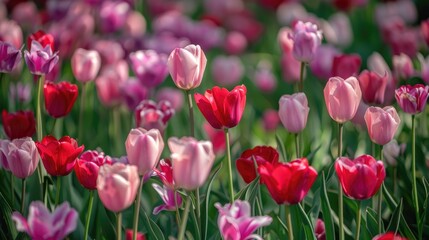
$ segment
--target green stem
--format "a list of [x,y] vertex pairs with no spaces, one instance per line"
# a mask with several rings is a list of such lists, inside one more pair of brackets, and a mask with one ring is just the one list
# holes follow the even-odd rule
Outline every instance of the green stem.
[[301,155],[300,152],[299,136],[299,133],[297,133],[293,136],[295,136],[295,140],[296,154],[296,158],[300,158]]
[[25,203],[25,199],[26,185],[26,178],[23,178],[22,181],[22,187],[21,202],[21,214],[24,214]]
[[417,222],[415,223],[419,224],[419,218],[420,220],[419,213],[418,197],[417,188],[416,169],[416,152],[415,148],[416,142],[416,133],[415,128],[416,130],[415,123],[415,115],[412,115],[412,173],[413,183],[412,181],[413,187],[413,196],[414,204],[416,215]]
[[143,185],[144,176],[142,176],[139,186],[139,190],[135,204],[134,213],[133,231],[133,240],[135,240],[137,239],[138,221],[139,213],[141,198],[142,187]]
[[56,193],[55,206],[58,206],[60,197],[61,185],[61,176],[58,176],[57,179]]
[[83,132],[83,119],[85,103],[87,85],[89,84],[84,83],[83,82],[82,87],[80,103],[80,107],[78,131],[78,139],[80,143],[84,143],[82,134]]
[[[343,203],[343,190],[340,181],[338,181],[339,195],[338,193],[339,211],[339,238],[340,240],[344,240],[344,226]],[[342,151],[342,147],[343,129],[343,125],[344,124],[340,123],[338,125],[338,157],[341,157]]]
[[122,219],[122,212],[118,212],[117,215],[117,227],[116,225],[117,240],[121,240],[122,234],[121,235]]
[[182,240],[184,239],[184,235],[186,230],[187,221],[189,213],[191,202],[190,196],[188,194],[186,201],[183,217],[180,227],[178,238],[178,240]]
[[[42,90],[44,83],[44,77],[45,76],[41,75],[38,82],[37,99],[36,109],[37,133],[37,141],[41,141],[43,137],[43,128],[42,123],[41,108]],[[41,162],[40,160],[37,168],[38,170],[39,183],[42,185],[43,181],[42,168]],[[42,186],[42,190],[43,192],[43,188]]]
[[88,209],[86,217],[85,232],[84,236],[84,240],[86,240],[88,239],[89,227],[91,216],[92,209],[94,197],[94,190],[91,190],[90,193],[89,201],[88,205]]
[[300,77],[299,88],[299,92],[303,92],[303,86],[304,76],[305,66],[305,62],[301,62],[300,71]]
[[[382,233],[382,228],[383,224],[382,219],[382,209],[383,193],[381,189],[382,189],[381,187],[379,191],[378,202],[378,208],[377,206],[378,214],[378,233]],[[383,152],[383,146],[381,146],[380,154],[380,158],[382,162],[384,162],[383,159],[384,159]],[[384,184],[383,182],[382,184]]]
[[54,132],[55,127],[57,120],[57,118],[54,118],[53,122],[54,120],[52,127],[50,131],[50,135],[55,135],[53,134]]
[[15,193],[14,182],[14,174],[13,176],[12,172],[10,172],[10,182],[11,186],[10,184],[11,190],[11,202],[12,206],[14,203],[14,199],[15,201],[14,197]]
[[360,235],[361,219],[361,205],[362,205],[361,201],[358,200],[357,217],[357,224],[355,236],[356,236],[355,239],[358,240],[360,239]]
[[291,216],[290,210],[290,206],[286,205],[285,206],[285,212],[286,222],[288,230],[288,234],[289,240],[293,240],[293,232]]
[[234,191],[233,187],[232,168],[231,158],[230,143],[229,130],[230,129],[226,128],[224,130],[226,142],[227,157],[227,161],[229,180],[230,199],[231,204],[232,203],[234,202]]

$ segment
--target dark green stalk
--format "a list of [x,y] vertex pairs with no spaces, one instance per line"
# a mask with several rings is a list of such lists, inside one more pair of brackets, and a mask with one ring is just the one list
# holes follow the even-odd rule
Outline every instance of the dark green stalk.
[[232,169],[231,156],[230,147],[230,143],[229,132],[228,128],[226,128],[224,129],[226,142],[227,158],[227,162],[229,179],[230,200],[231,203],[235,202],[234,201],[234,191],[233,186]]
[[91,216],[92,209],[94,197],[94,190],[90,190],[90,195],[89,200],[87,213],[86,217],[85,232],[84,236],[84,240],[86,240],[88,239],[89,227]]
[[142,188],[144,180],[144,176],[142,176],[139,186],[139,190],[135,204],[134,213],[133,231],[133,240],[136,240],[137,238],[138,220],[139,215],[140,203]]
[[188,194],[186,201],[183,217],[180,227],[178,238],[178,240],[182,240],[184,239],[184,235],[186,230],[187,222],[188,217],[191,203],[190,195]]
[[[338,193],[339,211],[339,238],[340,240],[344,240],[344,224],[343,205],[343,190],[340,181],[338,181],[339,195]],[[343,129],[343,125],[344,124],[340,123],[338,125],[338,157],[341,157],[342,151],[342,147]]]

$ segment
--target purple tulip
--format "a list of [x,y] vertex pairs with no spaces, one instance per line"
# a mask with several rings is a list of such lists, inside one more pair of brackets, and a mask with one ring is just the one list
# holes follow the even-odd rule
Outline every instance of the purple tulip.
[[120,86],[121,93],[124,100],[129,110],[133,111],[139,104],[142,101],[148,97],[148,89],[144,86],[135,78],[131,77],[127,81],[123,82]]
[[306,22],[298,21],[295,25],[293,29],[293,34],[290,35],[290,38],[294,40],[293,53],[294,57],[299,61],[304,62],[309,62],[312,60],[315,53],[317,49],[321,44],[322,38],[322,31],[318,30],[317,25],[310,22]]
[[102,30],[105,32],[113,32],[123,27],[126,21],[128,15],[130,11],[130,5],[127,3],[123,1],[105,1],[102,5],[100,11],[100,17]]
[[292,95],[284,95],[280,98],[279,103],[279,109],[278,114],[283,125],[289,132],[294,133],[299,133],[304,129],[306,125],[309,112],[308,102],[305,93],[300,92]]
[[130,54],[131,66],[135,74],[140,81],[144,86],[152,88],[157,86],[163,82],[166,77],[168,73],[167,62],[167,56],[163,54],[159,54],[152,50],[148,50],[144,51],[140,51],[134,52]]
[[34,141],[30,137],[21,138],[15,139],[10,142],[9,141],[7,159],[10,170],[15,176],[22,179],[31,176],[34,172],[40,159],[38,151]]
[[215,206],[219,211],[218,224],[219,229],[221,234],[224,239],[232,240],[249,239],[261,239],[259,235],[252,234],[255,230],[261,227],[269,225],[272,222],[272,218],[268,216],[262,216],[252,217],[250,216],[251,212],[250,205],[247,201],[236,200],[233,204],[227,204],[223,207],[220,203],[216,203]]
[[404,112],[411,114],[416,114],[421,112],[424,110],[429,94],[429,86],[420,84],[417,84],[413,86],[409,85],[404,85],[399,88],[395,90],[395,97],[399,105]]
[[156,215],[160,212],[164,210],[169,211],[175,211],[179,205],[180,206],[182,203],[182,199],[179,193],[177,192],[173,189],[169,188],[164,185],[162,187],[159,185],[154,183],[152,186],[161,197],[164,203],[163,205],[158,206],[153,209],[153,214]]
[[30,203],[28,219],[25,219],[20,213],[16,212],[12,213],[12,218],[16,223],[17,231],[25,232],[33,239],[63,239],[70,233],[74,231],[77,225],[78,215],[77,211],[70,207],[69,203],[65,202],[57,207],[52,214],[40,200]]
[[10,73],[20,62],[22,58],[21,52],[22,51],[17,49],[12,45],[11,44],[0,41],[0,72],[6,73]]
[[9,168],[9,164],[7,160],[8,154],[9,145],[10,141],[6,139],[0,139],[0,167],[4,168],[2,169],[10,170]]
[[59,58],[58,56],[58,52],[52,53],[52,48],[48,44],[44,49],[39,42],[35,41],[31,41],[31,49],[29,53],[26,49],[24,53],[25,61],[31,73],[35,75],[46,75],[50,72],[58,62]]

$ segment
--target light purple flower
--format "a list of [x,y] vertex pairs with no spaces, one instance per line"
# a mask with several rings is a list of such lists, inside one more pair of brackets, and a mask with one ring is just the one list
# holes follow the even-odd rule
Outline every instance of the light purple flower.
[[318,29],[317,25],[310,22],[306,22],[298,21],[295,25],[293,29],[293,33],[289,37],[294,40],[293,53],[294,57],[299,61],[304,62],[309,62],[312,60],[315,53],[317,49],[321,44],[322,38],[322,32]]
[[10,141],[6,139],[0,139],[0,167],[4,168],[2,169],[10,170],[9,167],[9,165],[7,159],[8,154],[9,150],[9,145]]
[[167,62],[167,56],[163,54],[159,54],[152,50],[148,50],[144,51],[137,51],[130,54],[131,66],[136,76],[144,86],[152,88],[157,86],[163,82],[166,77],[168,73]]
[[22,51],[17,49],[12,45],[11,44],[0,41],[0,72],[6,73],[10,73],[20,62],[22,58],[21,52]]
[[148,97],[148,89],[144,86],[135,78],[131,77],[126,81],[121,84],[120,88],[122,96],[129,110],[133,111],[138,105],[139,103]]
[[39,42],[35,41],[31,41],[31,50],[29,53],[26,49],[24,53],[25,61],[31,73],[35,75],[45,75],[49,73],[54,67],[58,62],[59,58],[58,56],[58,52],[52,53],[52,48],[48,44],[44,49]]
[[220,203],[216,203],[215,206],[219,211],[218,224],[219,229],[221,234],[224,239],[233,240],[262,239],[258,234],[252,234],[257,228],[269,225],[272,221],[272,218],[268,216],[262,216],[252,217],[250,216],[251,212],[250,205],[247,201],[236,200],[233,204],[227,204],[223,207]]
[[403,53],[399,54],[401,55],[397,55],[393,56],[393,68],[395,75],[398,79],[402,79],[406,80],[411,77],[414,73],[414,69],[413,64],[411,58],[407,55]]
[[157,92],[156,99],[158,102],[164,100],[170,102],[170,103],[174,110],[178,112],[182,109],[184,102],[184,98],[183,91],[180,90],[176,88],[164,87]]
[[124,26],[127,18],[130,11],[130,5],[127,3],[123,1],[105,1],[102,5],[100,11],[100,18],[101,22],[102,30],[106,32],[113,32],[120,29],[120,28]]
[[40,200],[30,203],[28,219],[25,219],[20,213],[16,212],[12,213],[12,218],[16,223],[17,231],[25,232],[33,239],[49,239],[56,240],[63,239],[70,233],[74,231],[77,225],[78,215],[76,210],[70,207],[69,203],[65,202],[56,208],[53,213],[50,213]]
[[152,186],[161,197],[164,203],[163,205],[158,206],[153,209],[153,214],[156,215],[160,212],[164,210],[169,211],[175,211],[178,205],[179,207],[182,203],[182,199],[179,193],[177,192],[173,189],[169,188],[164,185],[161,187],[160,185],[153,183]]
[[333,61],[335,56],[340,54],[340,51],[338,49],[331,45],[321,45],[316,51],[313,60],[310,64],[310,68],[313,74],[319,78],[322,79],[328,79],[333,76],[332,73],[333,65]]
[[213,60],[212,67],[212,71],[213,80],[218,84],[223,86],[234,85],[238,84],[242,77],[244,72],[244,68],[242,63],[239,57],[235,56],[218,56]]
[[170,118],[174,115],[175,111],[172,107],[169,101],[162,100],[157,103],[151,100],[143,100],[135,109],[134,111],[136,123],[136,127],[141,127],[147,129],[158,129],[162,134],[165,129],[168,122]]
[[15,139],[10,142],[9,141],[7,159],[10,170],[13,174],[15,176],[22,179],[28,177],[33,174],[38,164],[39,160],[39,154],[34,141],[30,137],[21,138]]

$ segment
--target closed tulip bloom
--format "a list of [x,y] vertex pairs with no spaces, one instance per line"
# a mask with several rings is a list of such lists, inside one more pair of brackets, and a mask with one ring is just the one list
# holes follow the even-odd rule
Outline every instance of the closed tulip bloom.
[[426,45],[429,46],[429,19],[427,19],[423,21],[420,24],[420,31],[424,41],[425,41]]
[[273,109],[266,109],[264,113],[263,112],[262,123],[263,127],[265,131],[270,132],[275,131],[280,122],[280,119],[277,111]]
[[177,48],[173,50],[168,58],[167,65],[168,63],[168,69],[173,80],[176,86],[181,89],[186,90],[197,88],[201,83],[205,69],[207,61],[206,57],[203,51],[199,45],[189,45],[184,48]]
[[242,78],[244,72],[244,68],[241,61],[239,57],[235,56],[218,56],[213,60],[212,67],[212,76],[214,81],[218,84],[225,86],[237,84]]
[[395,97],[399,105],[404,112],[411,114],[417,114],[423,111],[425,107],[428,98],[429,90],[429,86],[420,84],[413,85],[415,86],[408,85],[404,85],[399,88],[395,90]]
[[157,164],[159,160],[164,147],[164,142],[161,134],[158,129],[152,129],[148,130],[141,128],[134,128],[129,133],[125,143],[126,150],[129,163],[133,165],[137,166],[139,174],[143,175],[147,173],[153,169]]
[[302,201],[307,194],[317,177],[317,173],[315,169],[308,165],[307,159],[303,158],[301,159],[297,159],[291,162],[285,163],[272,164],[267,162],[257,167],[261,178],[261,182],[265,184],[273,199],[279,204],[293,205]]
[[325,225],[322,219],[317,219],[315,228],[314,230],[316,237],[317,240],[326,240]]
[[235,87],[231,92],[224,88],[220,88],[216,86],[212,89],[206,90],[206,92],[202,95],[198,93],[194,95],[196,103],[198,107],[207,121],[211,124],[213,128],[217,129],[226,128],[231,128],[236,126],[239,122],[243,114],[246,102],[246,94],[247,90],[244,85],[240,85]]
[[112,161],[110,157],[106,155],[102,152],[98,152],[94,150],[88,150],[83,153],[76,161],[74,168],[77,178],[81,185],[87,189],[91,190],[95,190],[96,186],[99,169],[102,165],[107,164],[112,164]]
[[362,92],[362,98],[365,103],[372,104],[370,103],[377,104],[382,104],[384,101],[384,97],[386,89],[388,79],[387,72],[382,76],[374,72],[369,71],[365,69],[358,77],[359,84]]
[[39,42],[43,49],[44,48],[48,46],[53,52],[54,48],[54,37],[50,34],[48,34],[41,30],[38,31],[30,35],[27,40],[27,46],[29,49],[31,51],[33,47],[33,42]]
[[395,74],[398,79],[402,79],[406,80],[411,77],[414,73],[414,69],[413,64],[411,58],[407,55],[403,53],[399,54],[401,55],[397,55],[393,56],[393,69]]
[[139,182],[140,182],[137,167],[132,165],[126,165],[122,163],[116,163],[112,165],[106,164],[100,167],[99,174],[97,181],[97,188],[98,194],[104,206],[108,209],[113,212],[120,212],[131,206],[135,199],[138,190]]
[[226,35],[225,39],[224,46],[223,46],[226,53],[233,55],[237,55],[243,52],[246,48],[248,44],[246,37],[241,33],[236,31],[231,31]]
[[168,145],[170,149],[173,168],[173,176],[176,187],[188,190],[193,190],[202,186],[206,180],[209,174],[215,158],[213,151],[212,143],[208,141],[198,141],[194,138],[190,137],[184,137],[180,139],[173,137],[168,139]]
[[159,85],[163,82],[166,77],[168,73],[167,63],[167,59],[166,55],[162,54],[158,54],[158,53],[152,50],[147,50],[143,51],[137,51],[130,54],[131,66],[136,76],[145,87],[153,88]]
[[104,32],[113,32],[123,27],[130,12],[131,11],[130,6],[127,2],[123,1],[104,1],[101,6],[99,12],[101,27]]
[[268,216],[260,216],[252,217],[250,205],[248,201],[235,200],[232,204],[228,203],[223,206],[220,203],[216,203],[215,206],[219,211],[219,215],[217,221],[220,233],[224,239],[232,240],[253,239],[262,239],[258,234],[251,234],[261,227],[270,225],[272,218]]
[[329,114],[333,120],[339,123],[343,123],[352,119],[355,115],[361,100],[361,95],[362,95],[358,80],[354,77],[350,77],[344,80],[343,78],[339,77],[331,77],[328,81],[324,89],[324,97],[327,109]]
[[66,82],[61,82],[57,84],[50,82],[46,82],[44,86],[44,94],[45,108],[50,116],[55,118],[59,118],[68,115],[72,108],[78,96],[78,89],[77,85]]
[[386,175],[384,166],[382,162],[375,160],[371,155],[362,155],[353,160],[343,157],[338,158],[335,163],[335,169],[340,183],[345,195],[352,199],[363,200],[370,198],[377,193],[384,180]]
[[36,142],[37,147],[44,166],[46,170],[50,175],[55,176],[64,176],[69,174],[73,169],[77,158],[84,149],[83,145],[79,147],[75,139],[65,136],[58,140],[54,137],[48,135],[43,138],[41,142]]
[[14,46],[8,43],[1,41],[0,42],[0,72],[5,73],[9,73],[21,62],[22,56],[21,50],[16,49]]
[[38,164],[39,160],[39,155],[35,144],[33,140],[29,137],[14,139],[9,143],[7,160],[10,171],[17,177],[22,179],[31,176],[34,172]]
[[105,67],[104,67],[100,75],[96,78],[95,83],[98,97],[101,103],[105,106],[111,107],[118,105],[122,102],[121,86],[127,81],[128,77],[128,65],[125,60],[121,60],[116,63]]
[[26,49],[24,53],[25,61],[31,73],[35,75],[45,75],[49,73],[54,68],[55,64],[57,64],[59,59],[58,52],[53,53],[51,48],[48,44],[45,48],[40,43],[36,41],[32,41],[32,45],[30,53]]
[[36,121],[34,115],[32,111],[20,111],[13,113],[8,113],[5,109],[2,112],[2,123],[4,131],[8,138],[12,140],[18,138],[28,137],[32,137],[36,131]]
[[321,45],[322,37],[322,32],[318,29],[317,25],[310,22],[306,22],[298,21],[295,25],[293,29],[293,33],[288,36],[294,41],[293,50],[293,54],[296,60],[303,62],[309,62],[312,60],[317,49]]
[[100,69],[101,65],[101,58],[98,52],[94,50],[86,50],[79,47],[74,53],[71,59],[71,65],[73,73],[76,79],[81,82],[84,83],[91,81],[95,79]]
[[384,108],[374,107],[369,107],[365,114],[365,120],[370,138],[375,143],[380,145],[384,145],[392,140],[400,123],[400,119],[395,108],[390,106]]
[[402,237],[398,234],[393,233],[395,232],[386,232],[388,233],[384,233],[376,235],[372,240],[407,240],[407,238],[403,237]]
[[294,58],[292,52],[284,52],[282,55],[280,64],[281,64],[282,75],[285,82],[293,84],[299,82],[300,80],[300,68],[301,62],[300,62]]
[[12,20],[3,19],[0,23],[0,39],[2,39],[2,41],[7,42],[11,44],[16,48],[20,48],[23,44],[23,35],[21,27],[14,21]]
[[383,146],[383,154],[384,158],[386,161],[386,163],[392,166],[396,166],[397,164],[397,160],[400,155],[401,154],[405,151],[406,145],[405,143],[404,143],[400,145],[398,143],[394,138],[392,141]]
[[76,229],[79,215],[75,209],[71,208],[68,202],[65,202],[60,205],[51,213],[47,207],[41,201],[35,201],[30,204],[28,218],[26,219],[18,212],[14,212],[12,215],[12,220],[15,221],[17,230],[21,232],[25,232],[29,235],[31,239],[47,239],[58,240],[66,238],[68,234],[72,232]]
[[305,128],[307,121],[309,110],[307,98],[305,93],[296,93],[292,95],[284,95],[280,98],[279,103],[279,109],[278,113],[281,121],[283,125],[289,132],[294,133],[299,133]]
[[342,78],[347,78],[351,76],[356,76],[359,72],[361,65],[362,60],[361,59],[360,55],[356,54],[342,54],[338,55],[333,58],[332,71],[332,76],[338,76]]
[[275,164],[279,162],[279,155],[276,149],[272,147],[268,146],[258,146],[252,149],[245,150],[241,155],[236,161],[236,166],[239,173],[243,179],[247,184],[251,182],[256,178],[256,174],[257,170],[255,168],[255,161],[258,167],[263,163],[268,162],[272,164]]

